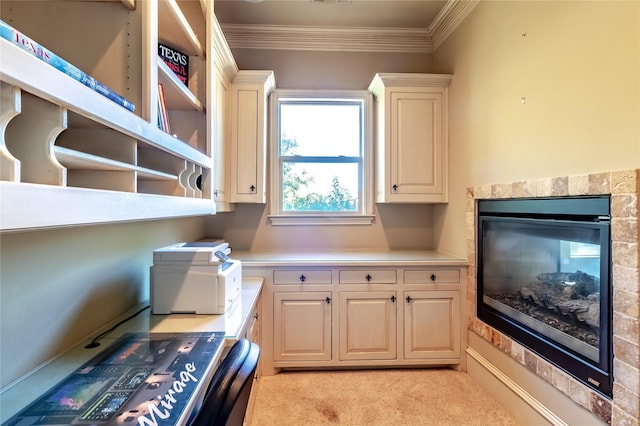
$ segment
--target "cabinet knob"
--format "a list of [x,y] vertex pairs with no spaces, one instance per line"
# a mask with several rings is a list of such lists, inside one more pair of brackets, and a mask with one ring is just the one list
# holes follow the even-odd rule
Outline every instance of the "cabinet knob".
[[299,278],[299,279],[303,284],[306,280],[306,276],[302,275]]
[[397,191],[398,189],[398,185],[396,184],[395,183],[392,187],[393,191]]
[[435,282],[437,277],[436,276],[435,274],[432,274],[430,277],[431,280]]
[[411,303],[412,299],[410,296],[407,296],[405,300],[408,302],[406,303]]
[[253,318],[256,320],[260,319],[259,318],[259,317],[258,313],[255,313]]
[[392,303],[395,303],[396,301],[396,296],[394,295],[392,295],[390,299]]
[[256,188],[256,187],[255,185],[251,185],[250,187],[250,191],[253,192],[255,192]]
[[331,299],[330,297],[326,297],[325,301],[328,305],[329,304],[331,303]]
[[372,279],[372,276],[369,274],[367,274],[365,278],[369,283]]

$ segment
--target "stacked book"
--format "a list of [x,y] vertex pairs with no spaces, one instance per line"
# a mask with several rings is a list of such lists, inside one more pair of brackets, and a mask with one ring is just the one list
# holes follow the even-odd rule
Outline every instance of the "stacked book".
[[158,84],[158,127],[167,133],[171,134],[171,129],[165,95],[163,83]]
[[40,44],[31,39],[1,20],[0,21],[0,36],[18,47],[52,66],[63,73],[104,96],[121,106],[133,112],[135,108],[134,104],[124,98],[103,84],[62,58],[47,49]]

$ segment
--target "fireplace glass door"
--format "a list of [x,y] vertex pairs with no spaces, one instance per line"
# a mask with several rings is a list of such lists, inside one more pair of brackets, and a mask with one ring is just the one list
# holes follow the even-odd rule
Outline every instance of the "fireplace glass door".
[[486,202],[480,207],[479,224],[478,317],[504,332],[530,349],[605,394],[609,394],[610,348],[611,320],[609,275],[610,249],[610,226],[607,211],[590,213],[583,210],[581,204],[568,204],[557,211],[550,212],[543,207],[539,212],[535,202],[529,204],[526,212],[510,206],[509,201],[501,200],[497,211],[492,204],[487,208]]

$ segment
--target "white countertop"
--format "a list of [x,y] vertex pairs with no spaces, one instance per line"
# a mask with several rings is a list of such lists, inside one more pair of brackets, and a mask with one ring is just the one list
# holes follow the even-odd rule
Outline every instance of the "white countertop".
[[[196,332],[224,332],[225,338],[233,342],[251,319],[250,314],[257,303],[263,283],[263,278],[244,277],[240,296],[224,314],[218,315],[175,314],[169,315],[153,315],[149,308],[120,326],[99,341],[100,347],[89,349],[84,348],[93,338],[113,325],[97,331],[94,335],[38,369],[0,394],[0,421],[4,422],[106,348],[112,343],[126,333],[139,332],[161,333]],[[146,304],[141,304],[123,315],[114,324],[141,309]]]
[[460,266],[467,265],[467,259],[453,256],[441,252],[430,250],[295,250],[268,250],[240,251],[232,250],[231,257],[242,261],[244,266],[250,267],[293,266],[419,266]]

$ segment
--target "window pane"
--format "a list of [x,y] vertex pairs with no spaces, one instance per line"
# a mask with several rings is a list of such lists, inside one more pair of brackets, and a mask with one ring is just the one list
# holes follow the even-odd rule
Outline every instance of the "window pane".
[[358,198],[358,163],[320,163],[284,162],[283,167],[283,180],[282,184],[283,204],[283,211],[293,212],[298,211],[359,211]]
[[330,102],[309,104],[292,102],[281,102],[280,118],[281,140],[281,155],[322,156],[360,156],[360,150],[361,104],[352,102],[346,103]]

